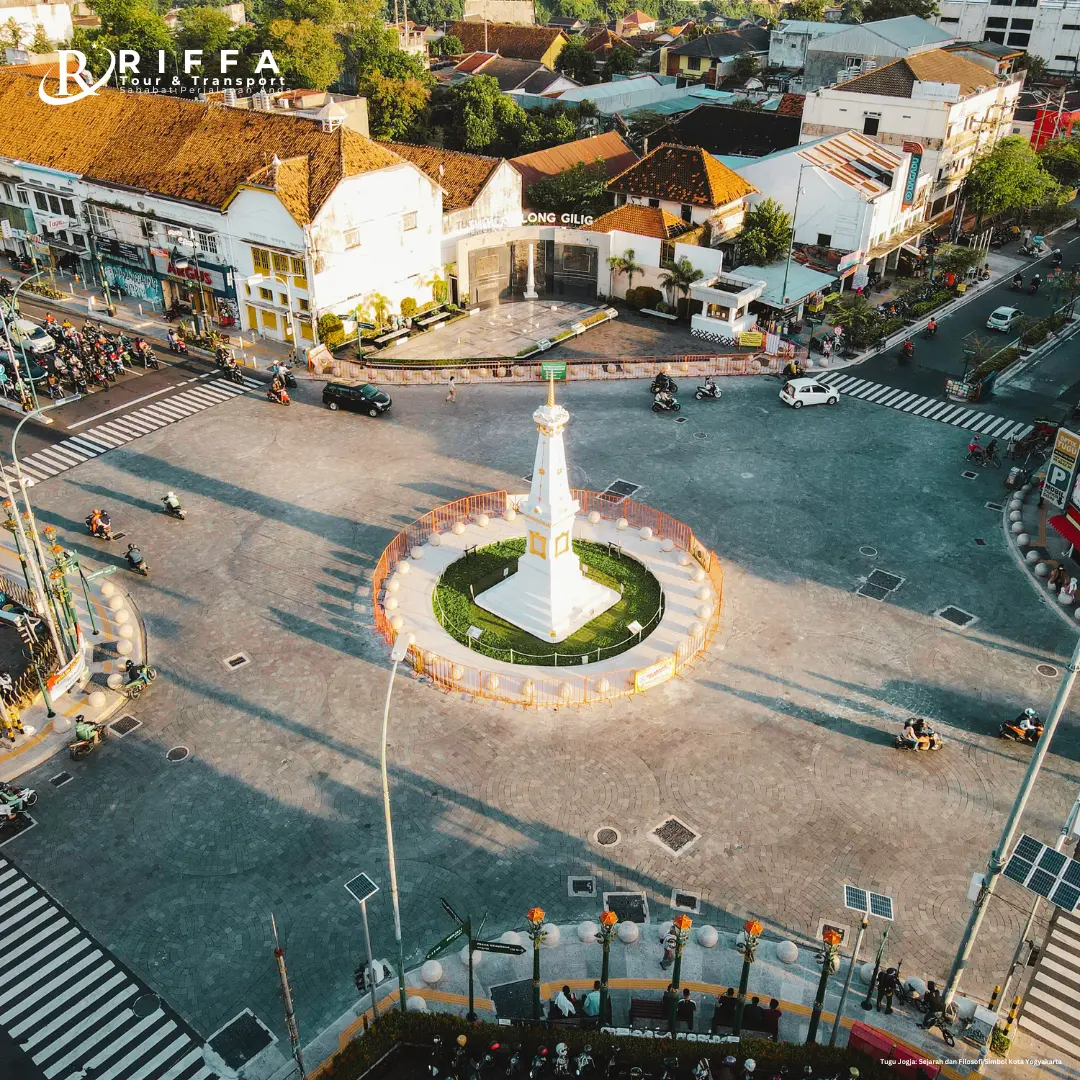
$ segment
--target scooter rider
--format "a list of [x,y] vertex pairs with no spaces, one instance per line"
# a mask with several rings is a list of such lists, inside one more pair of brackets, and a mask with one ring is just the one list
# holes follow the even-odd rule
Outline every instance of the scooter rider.
[[1030,708],[1026,708],[1014,721],[1014,725],[1025,734],[1038,730],[1040,717],[1036,711]]
[[666,407],[670,406],[674,400],[673,396],[669,390],[663,389],[656,394],[654,400],[658,403]]
[[1039,274],[1035,274],[1029,286],[1029,292],[1036,293],[1041,285],[1041,277]]
[[1014,289],[1022,289],[1024,284],[1023,275],[1019,272],[1014,275],[1012,282]]
[[125,553],[125,556],[129,564],[133,569],[137,569],[142,565],[144,561],[140,551],[133,543],[129,543]]
[[175,495],[173,491],[169,490],[162,500],[167,511],[174,512],[181,510],[181,504]]
[[937,331],[937,323],[932,317],[928,323],[926,328],[928,336],[931,337],[935,336]]
[[906,742],[914,749],[919,749],[923,739],[928,737],[928,732],[926,729],[926,721],[920,717],[908,718],[905,722],[903,736]]

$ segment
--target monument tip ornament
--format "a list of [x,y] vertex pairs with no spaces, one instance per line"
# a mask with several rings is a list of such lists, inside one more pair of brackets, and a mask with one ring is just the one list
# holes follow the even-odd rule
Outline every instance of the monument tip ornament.
[[586,576],[572,545],[575,519],[580,507],[570,490],[563,435],[570,418],[568,411],[556,401],[553,375],[549,380],[547,401],[532,414],[539,434],[529,495],[520,510],[526,526],[526,550],[518,563],[517,572],[475,598],[477,605],[540,639],[559,643],[620,601],[620,593]]

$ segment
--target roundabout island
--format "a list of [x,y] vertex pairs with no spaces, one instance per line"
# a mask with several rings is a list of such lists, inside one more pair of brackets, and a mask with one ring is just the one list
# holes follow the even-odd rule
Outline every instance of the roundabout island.
[[547,402],[533,413],[539,435],[530,492],[491,491],[439,506],[398,534],[382,554],[372,579],[376,627],[390,645],[405,633],[413,671],[443,690],[529,707],[579,706],[644,692],[673,678],[707,648],[721,625],[723,573],[715,555],[698,542],[687,525],[646,505],[596,492],[569,488],[563,437],[570,414],[555,402],[554,384],[550,382]]

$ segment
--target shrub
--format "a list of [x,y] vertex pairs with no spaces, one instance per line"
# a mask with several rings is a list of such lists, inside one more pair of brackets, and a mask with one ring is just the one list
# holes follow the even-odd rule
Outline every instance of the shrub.
[[343,344],[344,340],[343,322],[338,315],[327,313],[319,318],[318,325],[319,340],[332,350]]
[[417,301],[412,297],[406,297],[401,300],[400,308],[402,316],[406,318],[410,318],[416,315],[417,311]]
[[437,279],[433,284],[433,297],[434,301],[438,306],[447,303],[449,292],[448,284],[445,280]]
[[662,300],[662,293],[656,288],[645,286],[640,286],[628,290],[626,296],[628,304],[638,310],[645,308],[656,310],[658,305]]

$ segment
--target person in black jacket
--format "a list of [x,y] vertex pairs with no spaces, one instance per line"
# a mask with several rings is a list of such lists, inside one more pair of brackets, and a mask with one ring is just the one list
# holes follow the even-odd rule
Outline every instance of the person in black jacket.
[[743,1028],[746,1029],[759,1031],[764,1030],[765,1016],[765,1011],[760,1004],[760,997],[754,996],[749,1004],[744,1007],[743,1018]]

